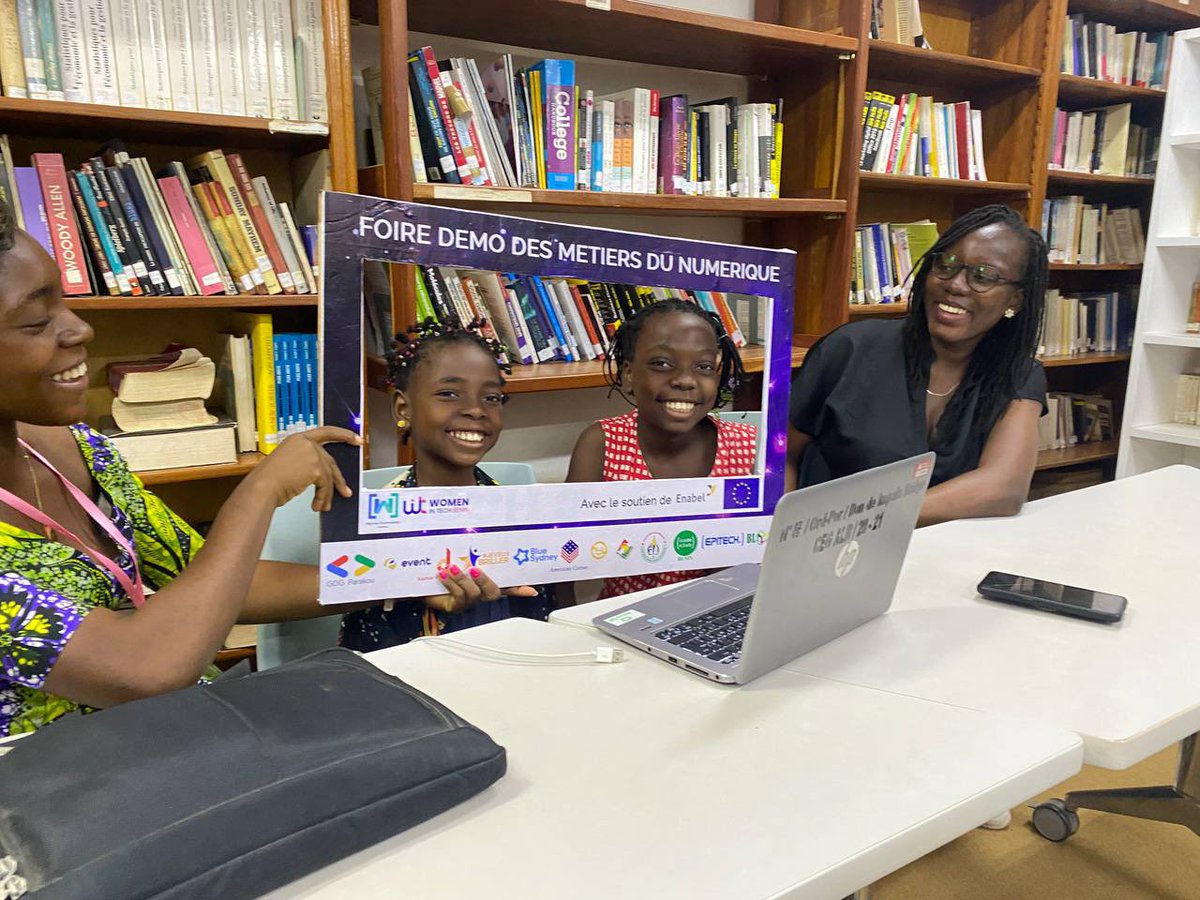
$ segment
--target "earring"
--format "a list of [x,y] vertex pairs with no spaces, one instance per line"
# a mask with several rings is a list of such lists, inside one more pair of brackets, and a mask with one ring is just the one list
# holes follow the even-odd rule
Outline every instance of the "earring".
[[1016,315],[1016,311],[1012,308],[1007,308],[1004,313],[1004,317],[1008,319],[1012,319]]
[[396,421],[396,427],[400,430],[404,430],[408,428],[409,424],[408,420],[403,417],[399,417]]

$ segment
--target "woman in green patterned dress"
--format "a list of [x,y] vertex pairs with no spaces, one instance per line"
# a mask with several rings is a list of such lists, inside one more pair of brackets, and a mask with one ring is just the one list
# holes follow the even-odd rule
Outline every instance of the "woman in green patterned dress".
[[[314,509],[328,509],[334,492],[351,493],[322,443],[360,439],[345,429],[323,428],[288,438],[236,488],[218,515],[206,541],[144,487],[104,436],[79,423],[86,413],[86,347],[94,332],[64,304],[59,269],[43,248],[14,224],[7,209],[0,208],[0,736],[30,731],[74,710],[102,707],[187,686],[205,678],[212,660],[234,622],[258,623],[323,615],[317,601],[318,577],[314,567],[258,561],[273,510],[315,484]],[[125,609],[141,592],[139,581],[155,592],[142,607]]]

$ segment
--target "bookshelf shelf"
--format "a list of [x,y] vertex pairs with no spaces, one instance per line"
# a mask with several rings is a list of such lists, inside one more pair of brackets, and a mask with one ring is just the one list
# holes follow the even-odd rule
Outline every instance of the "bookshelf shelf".
[[826,198],[742,198],[606,192],[542,190],[519,188],[482,188],[456,185],[416,184],[413,188],[414,200],[505,211],[527,212],[540,209],[676,215],[706,215],[759,218],[791,216],[800,214],[837,215],[846,213],[846,201]]
[[1070,10],[1113,24],[1122,26],[1122,30],[1133,28],[1145,31],[1172,30],[1200,25],[1200,13],[1189,5],[1189,0],[1071,0]]
[[1194,235],[1180,235],[1176,236],[1164,236],[1153,240],[1154,244],[1161,248],[1200,248],[1200,236]]
[[1056,186],[1077,186],[1084,189],[1095,186],[1113,186],[1147,188],[1152,188],[1154,183],[1154,176],[1117,175],[1050,169],[1047,176],[1050,183]]
[[1200,132],[1188,132],[1171,136],[1169,142],[1171,146],[1186,149],[1200,149]]
[[907,300],[902,302],[867,304],[850,304],[849,309],[850,318],[883,317],[897,317],[907,314],[909,306]]
[[315,294],[293,295],[250,295],[219,295],[207,297],[181,297],[177,296],[129,297],[96,296],[68,298],[67,305],[75,311],[124,310],[136,312],[150,310],[192,310],[234,308],[242,309],[255,308],[292,308],[318,306],[320,297]]
[[955,53],[917,48],[882,40],[870,40],[868,47],[868,64],[871,78],[918,84],[951,82],[966,87],[989,87],[1036,83],[1042,73],[1038,67],[1019,65]]
[[262,147],[294,150],[298,152],[329,146],[329,127],[306,123],[288,123],[259,118],[176,111],[4,97],[0,99],[0,129],[77,138],[81,133],[96,134],[99,129],[110,129],[123,137],[150,140],[159,143],[229,145],[241,147]]
[[137,473],[143,482],[148,485],[176,484],[186,482],[243,476],[253,470],[264,458],[260,453],[252,452],[239,454],[237,462],[229,464],[188,467],[184,468],[156,470]]
[[1051,271],[1060,272],[1104,272],[1137,271],[1142,270],[1142,264],[1132,264],[1116,263],[1094,264],[1051,263],[1049,267]]
[[1118,440],[1107,440],[1084,443],[1063,449],[1038,451],[1036,470],[1041,471],[1079,464],[1108,460],[1117,457]]
[[1116,363],[1123,363],[1129,361],[1131,357],[1130,352],[1091,352],[1066,356],[1043,356],[1039,357],[1044,367],[1048,368]]
[[1062,104],[1079,106],[1112,104],[1128,101],[1136,103],[1141,107],[1160,106],[1165,98],[1166,92],[1162,90],[1118,84],[1080,76],[1060,74],[1059,81],[1058,99]]
[[1152,332],[1144,335],[1141,340],[1145,345],[1178,347],[1200,349],[1200,334],[1160,332]]
[[1127,431],[1131,438],[1190,447],[1200,447],[1200,426],[1171,423],[1136,426],[1131,428]]
[[[411,0],[407,4],[407,27],[414,31],[538,49],[556,55],[581,55],[744,75],[786,72],[799,61],[834,58],[840,53],[857,53],[859,40],[845,35],[790,27],[627,0],[611,0],[607,9],[593,9],[586,0],[541,0],[524,3],[499,3],[494,0],[460,0],[449,16],[440,0]],[[351,0],[351,15],[367,24],[378,24],[381,0]]]
[[867,190],[916,192],[938,192],[972,194],[1005,194],[1017,197],[1028,197],[1033,187],[1028,183],[982,181],[899,175],[884,173],[862,172],[859,177],[860,189]]

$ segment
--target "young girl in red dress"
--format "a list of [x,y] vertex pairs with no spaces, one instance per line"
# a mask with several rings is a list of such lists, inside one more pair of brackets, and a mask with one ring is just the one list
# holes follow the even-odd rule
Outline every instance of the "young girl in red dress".
[[[713,411],[731,399],[734,388],[745,373],[739,353],[719,318],[688,300],[671,299],[646,306],[619,329],[605,367],[608,382],[635,407],[628,413],[591,424],[581,435],[573,451],[567,482],[623,481],[662,478],[721,477],[753,474],[758,430],[754,426],[721,420]],[[704,571],[677,571],[606,579],[600,597],[615,596],[702,576]]]

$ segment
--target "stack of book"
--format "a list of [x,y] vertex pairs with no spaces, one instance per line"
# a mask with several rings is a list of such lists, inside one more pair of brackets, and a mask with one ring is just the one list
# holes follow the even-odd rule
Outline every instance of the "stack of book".
[[769,303],[761,297],[712,291],[690,291],[676,288],[652,287],[452,268],[422,266],[417,271],[417,312],[420,319],[460,325],[483,319],[483,332],[505,346],[510,363],[527,364],[555,361],[575,362],[602,359],[607,355],[618,328],[644,306],[668,298],[686,299],[717,315],[738,347],[766,341]]
[[[516,67],[509,53],[482,69],[470,58],[438,59],[427,45],[409,54],[410,140],[414,181],[542,189],[753,197],[779,197],[782,137],[781,102],[747,104],[730,97],[692,104],[686,95],[660,96],[657,90],[637,87],[601,96],[579,85],[573,59],[545,59],[527,68]],[[381,84],[378,69],[363,72],[375,159],[382,159]]]
[[144,359],[110,363],[107,369],[108,384],[113,394],[111,418],[102,422],[101,426],[124,456],[132,469],[143,471],[179,467],[233,463],[236,459],[236,445],[232,420],[218,418],[207,411],[205,403],[213,391],[215,372],[214,363],[195,348],[172,347],[160,355]]
[[119,296],[316,293],[316,282],[312,263],[316,237],[314,226],[297,226],[288,203],[277,201],[265,176],[252,177],[238,154],[213,150],[183,162],[173,162],[155,174],[145,158],[133,158],[117,143],[69,172],[60,153],[33,153],[31,168],[16,165],[6,136],[0,136],[0,199],[12,208],[20,226],[43,245],[62,271],[64,293],[69,296],[100,294]]
[[1072,195],[1047,199],[1043,204],[1042,233],[1047,243],[1050,262],[1073,264],[1142,264],[1146,243],[1139,209],[1124,207],[1112,208],[1105,204],[1092,205],[1085,203],[1082,196]]
[[928,220],[910,223],[872,224],[857,227],[852,260],[852,274],[850,290],[850,304],[886,303],[907,300],[910,290],[909,276],[921,258],[931,248],[938,238],[937,224]]
[[1177,382],[1175,406],[1173,421],[1178,424],[1195,425],[1200,424],[1200,374],[1185,373],[1178,376]]
[[924,35],[919,4],[919,0],[872,0],[871,7],[870,37],[911,46],[933,49]]
[[1099,396],[1052,392],[1047,395],[1048,414],[1039,419],[1038,430],[1038,450],[1064,449],[1079,444],[1114,439],[1114,422],[1112,400]]
[[319,420],[317,387],[319,372],[317,335],[302,333],[275,333],[272,315],[264,313],[235,313],[232,318],[231,334],[226,335],[219,371],[225,410],[236,424],[239,449],[270,453],[287,436],[315,427]]
[[1056,109],[1052,136],[1050,168],[1111,175],[1153,176],[1156,169],[1159,140],[1158,130],[1130,122],[1131,104],[1125,103],[1096,109],[1079,111]]
[[1167,33],[1119,32],[1115,26],[1088,20],[1081,14],[1067,15],[1063,36],[1061,68],[1062,73],[1127,85],[1166,90],[1173,36]]
[[6,0],[0,4],[0,75],[4,96],[324,123],[328,121],[321,0]]
[[1136,311],[1138,289],[1134,287],[1118,291],[1106,291],[1064,295],[1057,289],[1047,290],[1041,342],[1038,353],[1049,356],[1065,356],[1091,352],[1122,352],[1131,349]]
[[967,102],[943,103],[912,93],[897,96],[878,91],[866,93],[862,117],[863,135],[860,169],[870,172],[987,181],[982,126],[982,113]]

